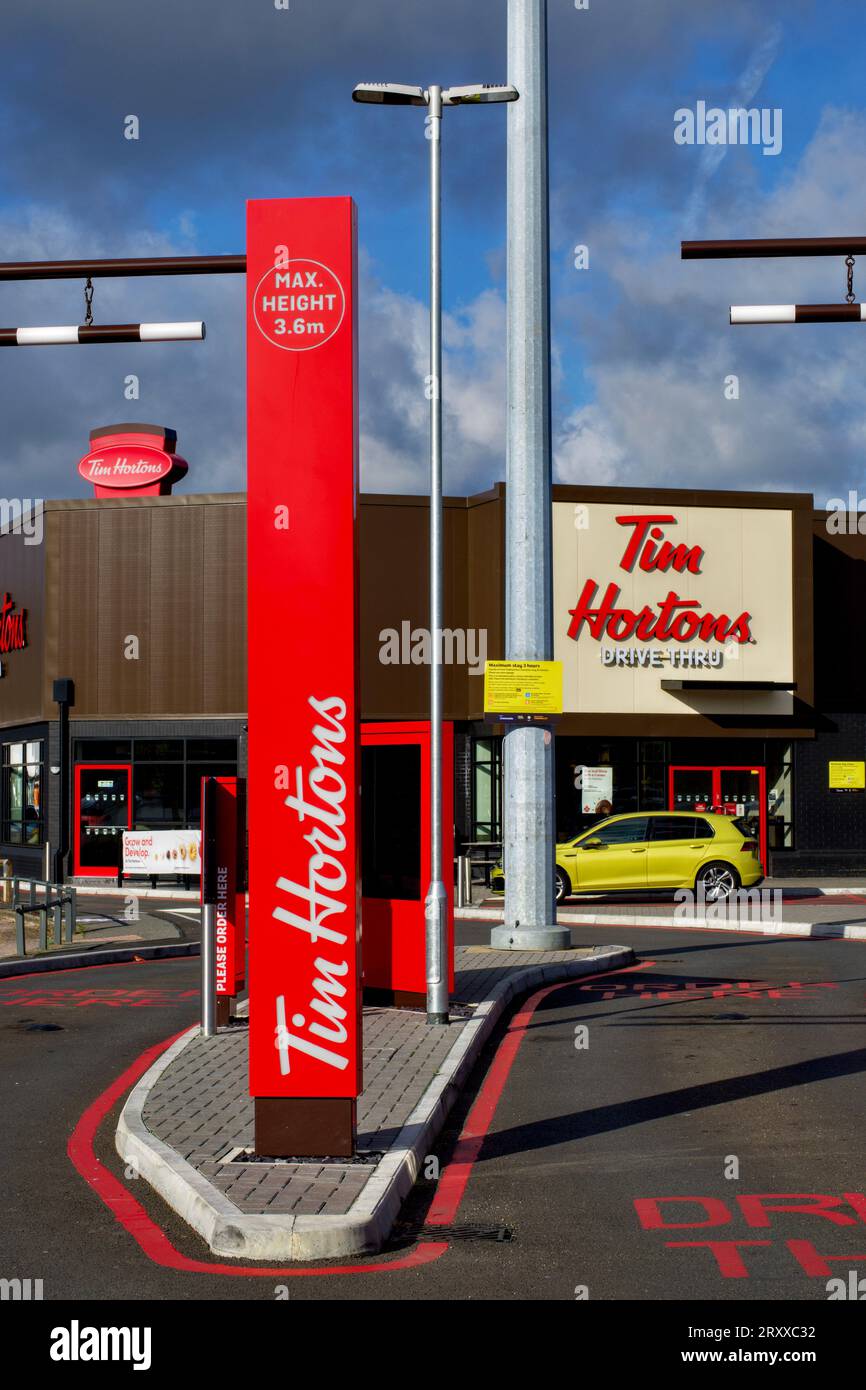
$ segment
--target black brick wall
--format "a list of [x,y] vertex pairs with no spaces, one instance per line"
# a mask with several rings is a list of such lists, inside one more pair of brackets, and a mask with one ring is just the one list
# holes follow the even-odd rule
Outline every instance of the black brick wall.
[[828,763],[832,760],[866,760],[866,712],[847,712],[821,716],[821,729],[816,739],[796,743],[794,750],[794,811],[795,847],[792,851],[778,852],[773,856],[773,871],[778,874],[866,875],[866,791],[833,791],[828,788]]
[[471,837],[472,755],[472,741],[471,732],[456,726],[455,734],[455,849]]

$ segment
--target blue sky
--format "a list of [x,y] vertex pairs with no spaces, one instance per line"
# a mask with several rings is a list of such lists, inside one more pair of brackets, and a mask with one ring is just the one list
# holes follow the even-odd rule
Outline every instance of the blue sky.
[[[859,485],[866,420],[860,335],[850,325],[731,330],[726,319],[730,302],[842,299],[844,267],[834,261],[682,265],[680,237],[835,234],[866,229],[862,55],[866,10],[850,0],[733,0],[714,6],[687,0],[596,0],[579,12],[570,0],[549,0],[555,475],[562,480],[814,490],[819,498]],[[353,193],[358,203],[362,258],[361,329],[362,485],[369,490],[425,490],[426,175],[422,112],[356,107],[349,98],[355,80],[459,83],[506,80],[506,0],[292,0],[289,11],[276,11],[272,0],[88,0],[41,6],[5,0],[5,81],[0,106],[0,228],[7,258],[242,251],[246,197]],[[191,468],[187,488],[214,490],[243,487],[243,296],[240,282],[221,279],[98,283],[97,320],[204,316],[209,334],[206,344],[4,353],[0,383],[7,495],[26,477],[35,496],[83,495],[74,467],[92,426],[133,417],[174,426]],[[478,491],[504,475],[505,110],[449,110],[445,123],[446,484],[451,492]],[[705,149],[674,144],[674,111],[700,101],[725,108],[751,88],[750,106],[782,108],[784,144],[775,158],[753,147],[729,147],[711,168]],[[0,286],[2,324],[65,322],[79,318],[81,285]],[[124,378],[139,374],[142,395],[134,407],[122,397]],[[739,400],[726,400],[722,383],[730,372],[740,376]],[[141,139],[123,140],[124,116],[140,117]],[[577,242],[590,246],[590,270],[572,267]]]

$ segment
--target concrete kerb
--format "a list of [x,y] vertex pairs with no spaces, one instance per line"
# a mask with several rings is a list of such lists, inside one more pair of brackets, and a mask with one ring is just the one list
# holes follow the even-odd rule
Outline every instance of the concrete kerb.
[[200,951],[200,943],[196,941],[185,941],[150,945],[139,943],[130,946],[62,952],[41,956],[18,957],[0,962],[0,979],[37,973],[77,969],[88,966],[109,965],[127,963],[135,959],[155,960],[198,955]]
[[[700,929],[777,936],[793,936],[832,939],[866,940],[866,922],[861,920],[853,922],[808,921],[766,922],[748,920],[732,921],[712,918],[699,914],[677,917],[667,915],[621,911],[597,913],[557,908],[557,921],[564,926],[662,927],[674,930]],[[455,918],[476,921],[502,922],[505,914],[496,908],[455,908]]]
[[147,1097],[159,1078],[198,1032],[197,1026],[187,1032],[149,1069],[132,1090],[119,1117],[116,1134],[116,1150],[204,1240],[216,1255],[251,1260],[315,1261],[376,1252],[382,1248],[455,1099],[500,1016],[514,996],[525,995],[541,985],[621,968],[635,960],[630,947],[596,947],[593,956],[519,968],[481,1001],[470,1021],[462,1028],[441,1067],[351,1208],[344,1215],[245,1215],[190,1164],[148,1130],[142,1118]]

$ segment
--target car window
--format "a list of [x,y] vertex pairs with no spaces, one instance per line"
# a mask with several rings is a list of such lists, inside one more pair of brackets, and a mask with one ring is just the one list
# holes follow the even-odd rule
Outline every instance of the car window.
[[636,818],[613,822],[601,823],[598,827],[594,827],[585,835],[580,843],[584,843],[588,840],[598,840],[607,845],[642,842],[647,839],[647,817],[634,817]]
[[700,839],[713,837],[712,828],[707,821],[699,817],[677,816],[656,816],[651,818],[651,830],[650,837],[652,842]]

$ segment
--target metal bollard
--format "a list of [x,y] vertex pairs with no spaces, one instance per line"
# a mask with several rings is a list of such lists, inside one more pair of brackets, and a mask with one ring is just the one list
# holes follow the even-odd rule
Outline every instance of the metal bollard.
[[471,861],[468,855],[457,856],[456,865],[457,863],[456,906],[461,907],[471,906],[472,896]]
[[39,916],[39,948],[42,952],[48,949],[48,909],[44,905],[38,908]]
[[59,898],[54,900],[53,909],[54,945],[59,947],[62,943],[62,935],[63,921],[62,923],[63,909]]
[[2,882],[0,882],[0,895],[4,904],[7,904],[14,901],[14,881],[12,873],[12,862],[8,859],[4,859],[0,861],[0,871],[2,871]]
[[26,955],[25,919],[23,906],[16,906],[15,910],[16,932],[16,952],[18,956],[23,957]]

